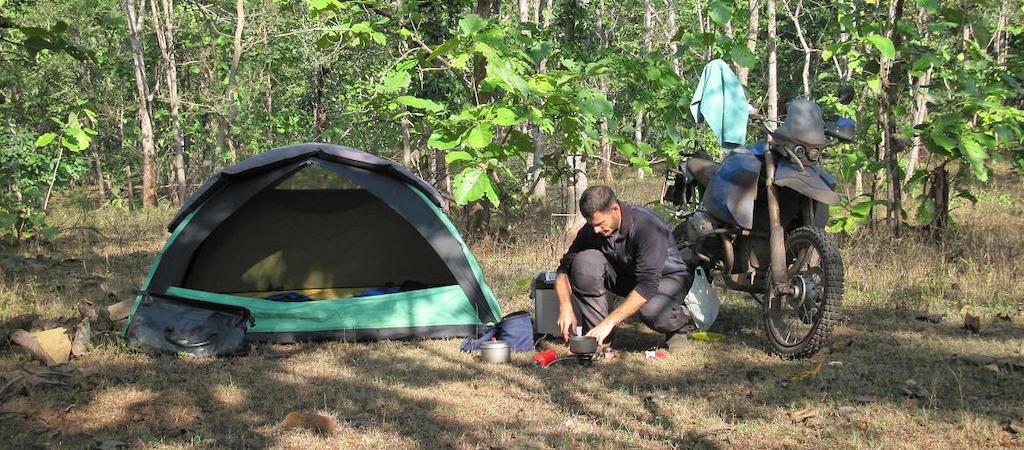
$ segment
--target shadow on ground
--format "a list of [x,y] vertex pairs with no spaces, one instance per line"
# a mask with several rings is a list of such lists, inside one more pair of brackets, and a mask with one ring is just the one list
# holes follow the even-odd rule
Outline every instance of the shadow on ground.
[[[621,356],[584,369],[571,366],[537,369],[526,366],[528,355],[518,355],[510,366],[486,365],[457,350],[457,341],[306,344],[256,347],[250,356],[200,360],[103,350],[76,364],[80,368],[71,386],[37,386],[25,392],[5,394],[0,429],[14,447],[85,447],[109,440],[148,446],[185,445],[228,447],[308,446],[487,447],[509,442],[558,447],[658,447],[710,448],[767,443],[744,435],[744,426],[781,423],[792,433],[786,438],[794,445],[825,443],[851,433],[871,438],[894,432],[873,426],[871,414],[900,415],[916,428],[926,422],[951,427],[966,425],[965,418],[1000,422],[1024,416],[1024,373],[1020,366],[1024,330],[1018,322],[995,322],[979,335],[971,335],[950,323],[934,324],[916,321],[908,313],[870,308],[849,308],[848,323],[837,330],[837,345],[808,361],[783,361],[764,352],[754,304],[729,303],[718,329],[729,337],[722,343],[697,343],[667,360],[650,360],[635,352],[658,338],[634,325],[625,328]],[[328,437],[276,430],[276,424],[291,410],[324,410],[341,419],[342,433]],[[788,423],[785,412],[809,406],[821,408],[820,416],[802,424]],[[796,382],[786,377],[822,362],[821,374]],[[910,378],[924,389],[908,395],[902,390]]]

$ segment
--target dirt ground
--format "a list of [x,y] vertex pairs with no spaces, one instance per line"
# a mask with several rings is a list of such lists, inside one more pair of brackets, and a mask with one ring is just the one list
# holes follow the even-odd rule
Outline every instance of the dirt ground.
[[[620,336],[618,357],[584,368],[568,366],[539,369],[528,367],[529,354],[516,354],[509,366],[487,365],[458,350],[459,340],[255,346],[247,356],[209,360],[147,354],[126,350],[114,331],[97,333],[92,351],[62,368],[45,369],[7,341],[0,342],[0,448],[718,448],[1011,448],[1023,446],[1024,400],[1024,283],[1017,272],[1024,259],[1022,181],[1009,175],[980,194],[978,205],[963,204],[954,214],[960,228],[952,240],[939,246],[914,237],[893,240],[868,233],[842,241],[847,277],[843,320],[832,346],[809,360],[785,361],[767,354],[756,303],[739,296],[727,296],[715,330],[728,336],[719,343],[696,342],[668,359],[647,359],[642,351],[654,347],[660,338],[638,323],[627,323]],[[5,331],[72,315],[85,300],[101,306],[131,297],[166,237],[163,227],[173,211],[134,213],[105,209],[93,213],[65,212],[60,221],[66,230],[56,242],[0,251],[0,321]],[[559,236],[547,238],[474,242],[473,248],[506,313],[531,307],[525,280],[553,266],[563,248]],[[324,413],[335,418],[341,429],[329,436],[277,426],[293,410]],[[980,316],[982,329],[977,335],[962,328],[964,313]],[[915,319],[923,312],[943,314],[939,324]],[[643,193],[622,189],[625,200],[648,198]]]

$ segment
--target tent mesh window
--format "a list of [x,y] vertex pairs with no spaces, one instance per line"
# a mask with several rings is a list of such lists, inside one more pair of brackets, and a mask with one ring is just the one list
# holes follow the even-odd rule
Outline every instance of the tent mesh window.
[[339,299],[371,292],[381,294],[381,288],[404,291],[456,284],[456,280],[444,262],[410,223],[377,197],[349,180],[313,163],[256,195],[216,229],[197,250],[182,287],[205,291],[259,297],[285,292],[297,292],[315,299]]

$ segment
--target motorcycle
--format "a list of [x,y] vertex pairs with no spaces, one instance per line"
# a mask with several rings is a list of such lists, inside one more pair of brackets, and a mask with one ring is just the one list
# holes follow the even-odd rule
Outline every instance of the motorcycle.
[[[766,130],[769,140],[731,149],[718,165],[700,154],[689,155],[678,168],[668,170],[662,204],[675,211],[679,221],[672,230],[684,259],[693,267],[700,267],[722,287],[748,293],[761,307],[763,325],[774,353],[789,359],[810,357],[827,344],[840,314],[844,282],[843,263],[835,238],[824,230],[828,217],[828,207],[841,201],[834,189],[838,181],[820,165],[826,155],[826,136],[845,142],[853,142],[854,121],[846,119],[828,123],[823,121],[820,107],[810,100],[793,100],[787,104],[787,113],[774,131],[768,127],[769,119],[756,114],[750,116]],[[839,96],[840,103],[848,104],[852,99],[852,89],[843,88]]]

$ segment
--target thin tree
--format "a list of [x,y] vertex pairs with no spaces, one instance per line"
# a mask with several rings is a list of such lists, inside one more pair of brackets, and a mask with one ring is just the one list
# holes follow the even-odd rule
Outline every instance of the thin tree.
[[125,6],[130,34],[130,40],[138,100],[138,111],[140,126],[142,153],[142,204],[143,208],[155,207],[157,197],[155,164],[154,160],[155,146],[152,123],[150,113],[148,83],[146,79],[146,68],[141,45],[141,34],[142,18],[140,14],[140,9],[135,0],[125,0]]
[[[898,154],[893,111],[897,101],[899,92],[899,85],[892,82],[892,73],[895,63],[895,57],[891,58],[882,53],[880,62],[879,77],[883,90],[880,96],[878,110],[882,128],[882,143],[884,147],[884,156],[887,173],[887,202],[888,206],[886,220],[891,232],[896,236],[901,235],[902,211],[901,186],[902,179],[898,162]],[[887,35],[895,49],[899,48],[901,35],[896,26],[902,18],[904,0],[893,0],[890,4],[888,17],[889,21]]]
[[173,142],[173,168],[174,180],[177,187],[176,203],[180,204],[185,201],[187,194],[187,187],[184,157],[184,138],[180,118],[180,108],[181,102],[178,92],[177,62],[174,50],[174,33],[173,14],[174,8],[172,0],[150,0],[151,22],[164,63],[164,71],[172,124]]

